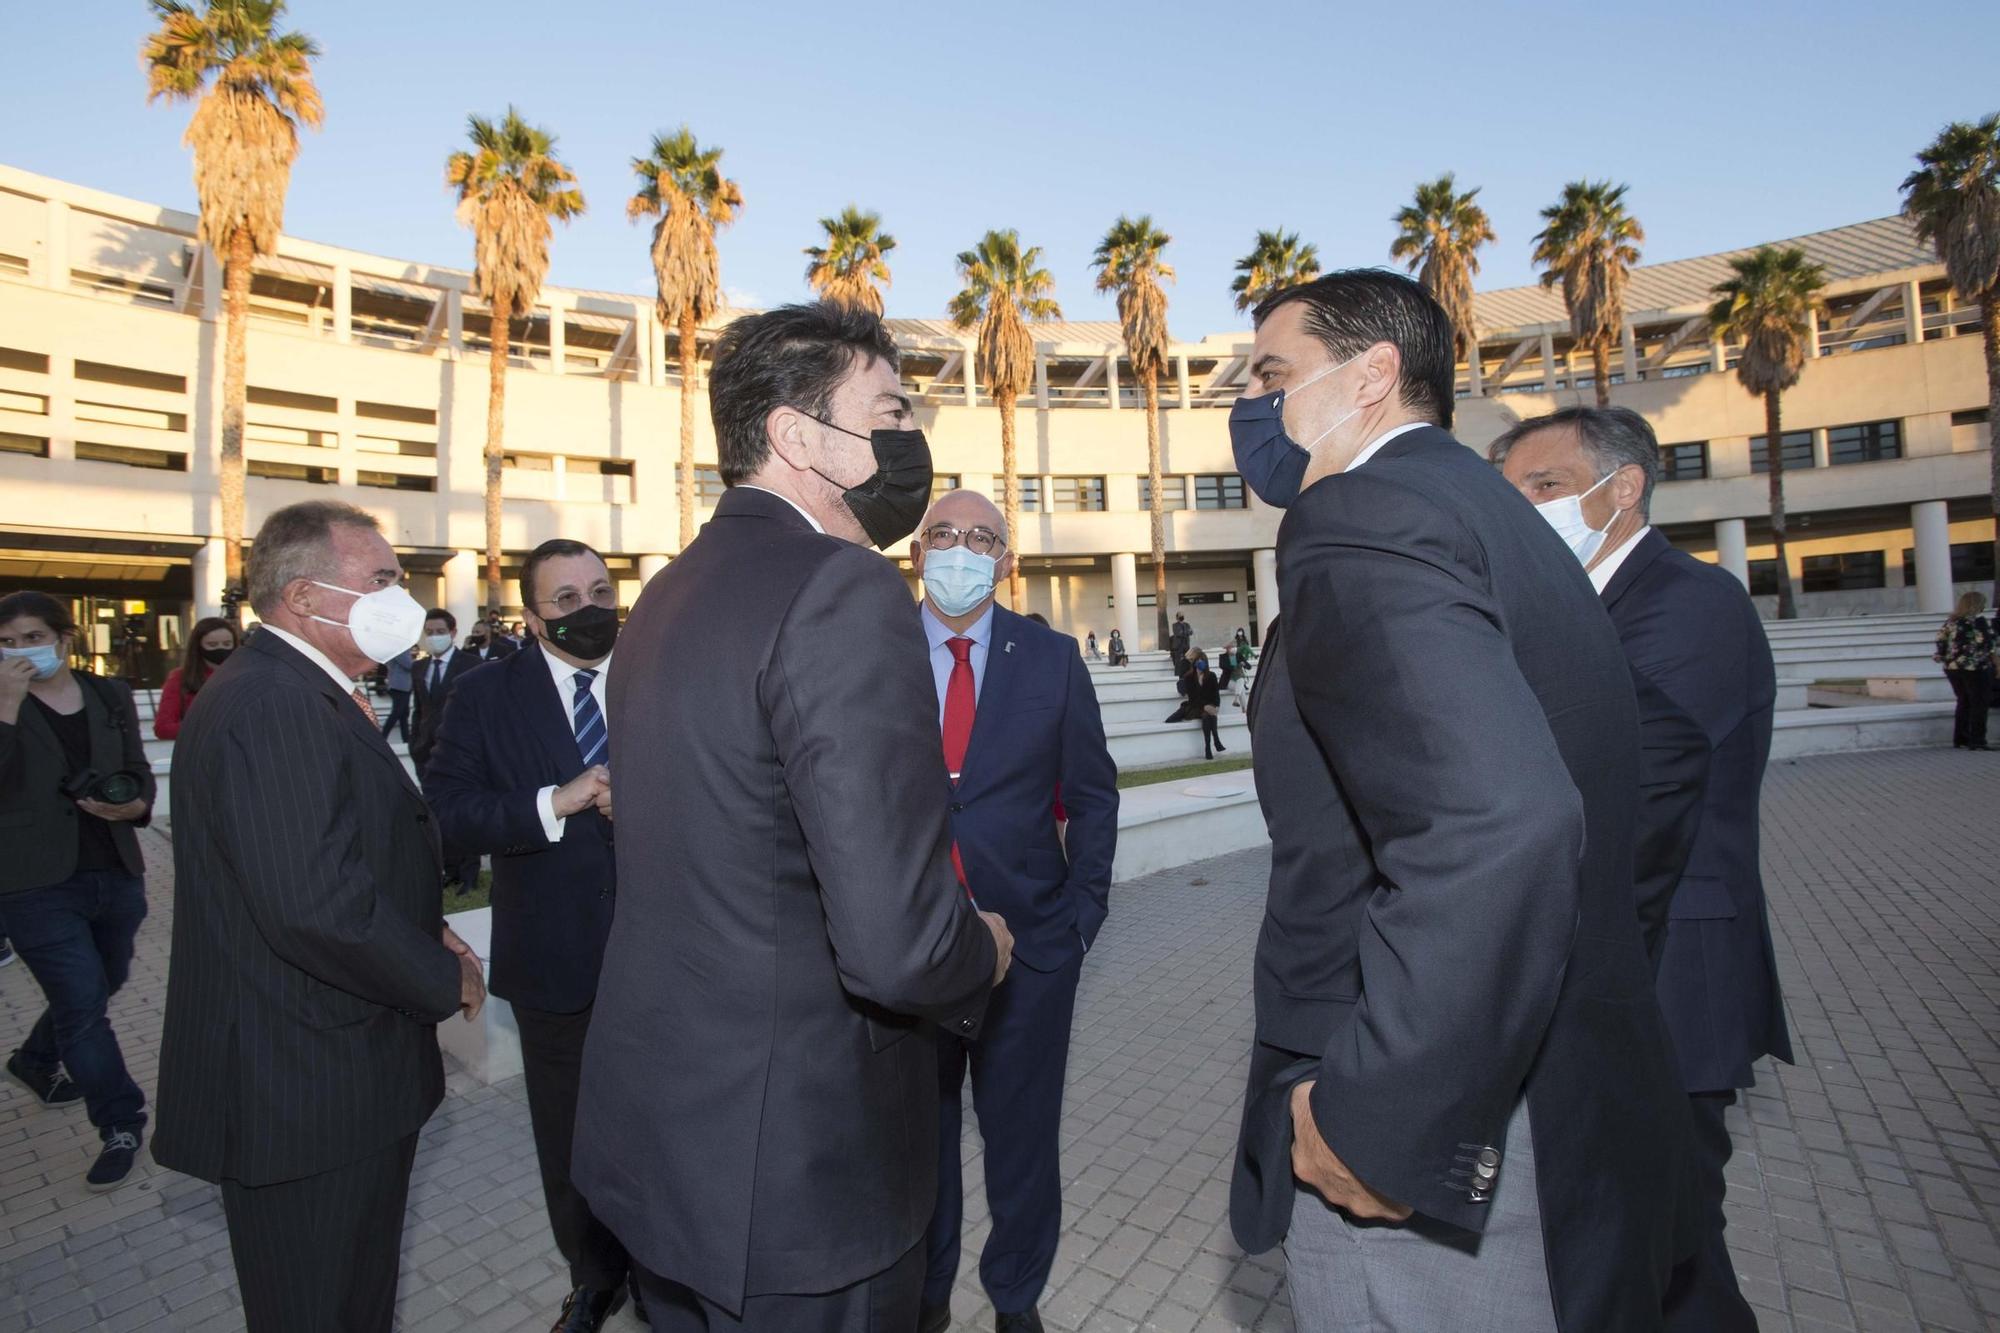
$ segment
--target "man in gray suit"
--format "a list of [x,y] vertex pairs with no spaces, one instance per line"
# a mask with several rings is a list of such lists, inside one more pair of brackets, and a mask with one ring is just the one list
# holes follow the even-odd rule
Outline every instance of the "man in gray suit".
[[914,1328],[924,1264],[920,1245],[936,1194],[938,1073],[933,1021],[971,1038],[1010,959],[1012,939],[999,917],[977,912],[953,873],[933,686],[917,608],[893,565],[871,550],[908,536],[929,500],[930,455],[898,380],[898,352],[877,317],[826,304],[783,308],[731,323],[717,346],[709,393],[725,493],[700,536],[642,592],[621,634],[608,711],[620,807],[616,912],[585,1052],[573,1161],[573,1181],[633,1256],[655,1330],[745,1329],[805,1333]]

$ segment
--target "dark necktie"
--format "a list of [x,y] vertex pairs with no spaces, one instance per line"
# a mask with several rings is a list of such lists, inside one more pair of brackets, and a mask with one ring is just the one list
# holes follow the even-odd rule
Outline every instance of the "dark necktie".
[[433,658],[428,686],[429,693],[435,694],[439,687],[443,672],[444,657]]
[[[954,659],[947,685],[942,726],[942,746],[948,777],[955,784],[959,781],[973,728],[976,708],[975,679],[969,656],[974,641],[964,637],[953,637],[946,644]],[[952,862],[961,886],[966,886],[966,878],[955,838],[952,848]]]
[[591,690],[591,683],[599,673],[594,669],[584,668],[576,671],[574,676],[573,727],[579,752],[586,768],[608,760],[608,727]]

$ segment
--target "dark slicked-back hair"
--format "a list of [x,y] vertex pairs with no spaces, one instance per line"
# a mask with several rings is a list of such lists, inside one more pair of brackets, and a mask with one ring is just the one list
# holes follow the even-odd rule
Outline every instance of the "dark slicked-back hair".
[[1284,289],[1265,299],[1253,312],[1253,323],[1260,326],[1273,311],[1292,303],[1303,305],[1306,329],[1321,341],[1336,364],[1359,354],[1374,344],[1387,342],[1400,353],[1400,402],[1431,422],[1447,429],[1452,425],[1455,400],[1455,335],[1445,311],[1415,280],[1381,269],[1351,269],[1332,272],[1312,281]]
[[553,538],[542,543],[529,554],[520,571],[519,580],[520,595],[524,607],[533,608],[537,605],[535,577],[541,565],[553,558],[590,554],[604,564],[601,554],[586,544],[571,539]]
[[736,320],[725,329],[715,347],[709,390],[711,414],[718,447],[720,475],[725,485],[733,486],[759,471],[770,455],[765,423],[773,410],[788,405],[820,418],[828,417],[832,397],[851,372],[882,360],[899,367],[899,352],[878,315],[831,302],[785,306]]

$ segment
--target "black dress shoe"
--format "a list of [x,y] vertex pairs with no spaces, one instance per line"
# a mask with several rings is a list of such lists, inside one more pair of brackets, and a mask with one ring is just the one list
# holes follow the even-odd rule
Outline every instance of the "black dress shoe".
[[631,1301],[635,1317],[643,1325],[650,1327],[650,1318],[643,1297],[640,1285],[635,1275],[628,1280]]
[[1044,1333],[1044,1327],[1037,1309],[1032,1307],[1024,1312],[1012,1314],[996,1312],[995,1321],[995,1333]]
[[924,1304],[921,1308],[918,1326],[918,1333],[946,1333],[952,1321],[949,1302],[939,1305]]
[[627,1293],[622,1286],[609,1291],[596,1291],[583,1287],[576,1288],[566,1297],[557,1321],[552,1327],[551,1333],[598,1333],[605,1321],[623,1305]]

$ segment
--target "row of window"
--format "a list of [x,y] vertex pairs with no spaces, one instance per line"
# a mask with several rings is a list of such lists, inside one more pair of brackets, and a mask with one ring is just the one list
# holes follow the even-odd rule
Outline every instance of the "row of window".
[[[1827,428],[1827,461],[1830,466],[1890,460],[1902,457],[1901,421],[1887,420]],[[1665,444],[1660,447],[1663,480],[1669,481],[1703,480],[1710,475],[1707,442]],[[1780,456],[1785,472],[1816,467],[1812,430],[1786,431],[1780,441]],[[1766,437],[1758,436],[1748,441],[1753,474],[1767,474],[1770,470],[1770,454]]]
[[[1875,550],[1804,556],[1800,562],[1800,591],[1809,593],[1879,590],[1887,586],[1887,552]],[[1951,581],[1956,584],[1993,581],[1995,572],[1993,543],[1986,542],[1956,544],[1951,547]],[[1753,596],[1775,596],[1778,591],[1777,562],[1773,559],[1749,561],[1749,590]],[[1902,551],[1904,585],[1914,586],[1917,579],[1915,552],[1910,547]]]

